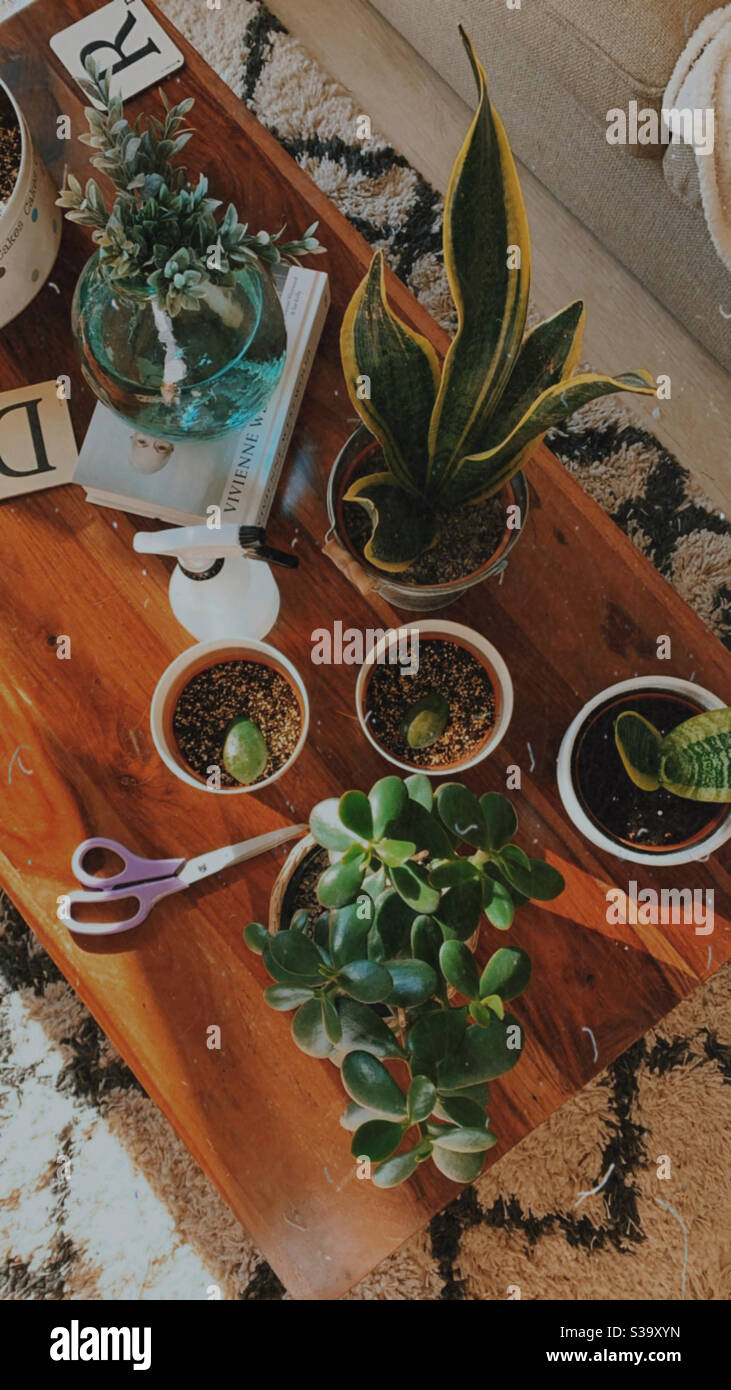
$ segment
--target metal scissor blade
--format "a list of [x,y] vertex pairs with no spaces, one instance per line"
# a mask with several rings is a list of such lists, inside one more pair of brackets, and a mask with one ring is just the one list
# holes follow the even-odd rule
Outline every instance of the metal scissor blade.
[[177,877],[185,884],[189,885],[235,864],[259,855],[308,831],[308,824],[287,827],[201,855],[187,861]]

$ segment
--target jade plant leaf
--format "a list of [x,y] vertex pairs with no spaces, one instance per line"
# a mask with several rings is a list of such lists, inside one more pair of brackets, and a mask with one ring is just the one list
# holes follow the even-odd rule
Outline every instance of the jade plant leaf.
[[394,887],[404,900],[416,913],[429,915],[437,910],[440,900],[440,893],[429,885],[426,871],[420,864],[409,864],[390,870]]
[[332,1000],[323,996],[320,1000],[324,1030],[330,1042],[335,1046],[342,1041],[342,1027],[339,1015]]
[[500,851],[511,840],[518,827],[518,819],[512,804],[506,797],[494,791],[480,796],[480,804],[486,829],[485,847],[491,851]]
[[488,1007],[477,999],[471,999],[469,1006],[469,1013],[471,1018],[479,1027],[486,1028],[491,1025],[493,1015]]
[[474,1181],[480,1174],[484,1168],[485,1157],[483,1152],[468,1153],[451,1151],[443,1147],[435,1147],[432,1156],[435,1165],[442,1174],[454,1182],[467,1183]]
[[341,797],[338,806],[338,815],[346,829],[357,836],[362,840],[369,842],[373,836],[373,819],[369,799],[365,794],[359,791],[348,791]]
[[363,957],[365,952],[367,935],[375,912],[374,906],[369,898],[368,904],[372,911],[366,915],[361,903],[352,903],[332,913],[329,931],[329,947],[334,964],[340,968]]
[[340,820],[339,813],[339,799],[334,797],[322,801],[315,806],[310,817],[310,830],[317,843],[325,848],[339,852],[345,852],[352,843],[353,837],[344,827]]
[[353,1100],[373,1111],[381,1117],[403,1120],[407,1119],[406,1098],[398,1085],[380,1060],[365,1051],[353,1051],[346,1056],[342,1065],[342,1077],[345,1088]]
[[431,966],[420,960],[397,960],[389,959],[384,963],[392,982],[391,992],[385,997],[389,1004],[407,1008],[413,1008],[426,1001],[435,992],[437,985],[437,977]]
[[222,756],[223,765],[229,775],[242,784],[248,784],[256,780],[265,769],[269,756],[268,747],[258,725],[248,718],[238,718],[229,724],[224,737]]
[[315,997],[300,1006],[293,1018],[291,1028],[293,1039],[299,1048],[308,1055],[318,1058],[328,1057],[333,1045],[326,1032],[320,1000]]
[[501,930],[507,930],[512,924],[515,913],[515,905],[510,892],[507,887],[495,878],[484,874],[482,882],[482,899],[484,910],[491,924]]
[[459,1153],[470,1153],[483,1152],[492,1147],[497,1140],[497,1136],[485,1128],[475,1127],[470,1128],[454,1127],[434,1127],[429,1130],[435,1148],[445,1149]]
[[426,810],[420,802],[409,798],[395,826],[399,835],[413,841],[415,850],[428,852],[429,859],[441,859],[451,855],[452,847],[448,834],[435,815]]
[[434,1110],[434,1114],[440,1118],[448,1120],[461,1127],[474,1128],[486,1128],[486,1117],[484,1107],[468,1097],[461,1095],[456,1096],[446,1095],[440,1096]]
[[460,993],[471,1000],[478,995],[480,979],[474,957],[468,948],[460,940],[448,940],[443,943],[439,955],[440,968],[446,980]]
[[389,1157],[398,1146],[405,1132],[405,1126],[398,1123],[379,1119],[365,1121],[355,1133],[351,1146],[351,1153],[357,1158],[365,1157],[376,1163]]
[[522,1027],[512,1015],[506,1014],[503,1020],[495,1018],[488,1029],[481,1028],[474,1024],[468,1026],[458,1050],[438,1064],[438,1090],[443,1091],[460,1090],[462,1086],[491,1080],[510,1070],[518,1062],[524,1043],[524,1032]]
[[393,868],[405,863],[413,856],[416,850],[415,842],[386,838],[379,841],[378,846],[378,856],[388,868]]
[[481,999],[497,993],[506,1002],[519,995],[528,985],[531,975],[531,959],[525,951],[516,947],[505,947],[497,950],[489,959],[481,975],[479,991]]
[[410,749],[423,749],[429,747],[441,737],[449,718],[449,704],[440,691],[432,690],[427,692],[408,707],[402,721],[401,731],[405,742]]
[[306,987],[275,984],[265,990],[264,997],[269,1006],[278,1011],[289,1011],[308,1001],[312,996],[312,991]]
[[437,1064],[458,1051],[463,1041],[467,1026],[464,1011],[452,1008],[447,1010],[442,1009],[418,1019],[410,1030],[407,1047],[411,1060],[412,1073],[427,1075],[431,1080],[435,1080]]
[[424,774],[410,774],[405,780],[405,785],[409,799],[418,803],[427,811],[432,811],[433,793],[429,778]]
[[479,872],[476,866],[469,859],[447,859],[431,867],[428,878],[434,888],[445,889],[463,884],[470,881],[479,881]]
[[413,1076],[408,1092],[407,1100],[409,1116],[412,1123],[420,1123],[426,1120],[431,1113],[437,1097],[436,1089],[433,1083],[425,1076]]
[[439,788],[436,798],[439,815],[450,832],[477,848],[484,848],[486,829],[480,804],[472,792],[458,783],[446,783]]
[[269,933],[263,924],[256,922],[251,922],[245,928],[243,934],[244,940],[249,949],[255,953],[261,955],[271,939]]
[[368,794],[373,824],[373,838],[377,841],[386,836],[392,823],[398,819],[407,801],[407,790],[401,778],[396,776],[386,776],[375,783]]
[[692,717],[671,731],[662,742],[660,778],[661,785],[672,793],[683,798],[705,802],[731,802],[731,708],[712,710]]
[[410,939],[411,951],[414,958],[426,962],[437,973],[439,966],[439,952],[443,938],[439,926],[433,917],[420,915],[413,919],[410,932]]
[[354,1102],[350,1102],[341,1116],[339,1122],[342,1127],[350,1132],[354,1132],[361,1126],[367,1122],[375,1118],[373,1112],[361,1106]]
[[506,861],[507,849],[515,851],[517,846],[508,846],[501,856],[501,863],[511,884],[528,898],[543,901],[551,900],[559,896],[565,888],[565,882],[561,873],[546,861],[529,858],[527,871],[517,856],[513,855]]
[[390,998],[393,986],[391,975],[383,966],[373,961],[365,960],[354,960],[339,971],[338,982],[345,991],[355,999],[364,1003],[375,1003]]
[[318,899],[325,908],[341,908],[351,902],[358,895],[364,876],[364,866],[360,863],[336,863],[323,872],[318,880],[317,891]]
[[482,911],[482,891],[479,879],[471,879],[447,889],[442,897],[436,912],[436,916],[446,938],[455,938],[461,941],[466,941],[478,927]]
[[315,945],[299,932],[283,930],[270,937],[268,952],[275,964],[291,975],[305,977],[318,977],[321,958]]
[[342,1028],[340,1048],[346,1052],[368,1052],[379,1058],[397,1058],[403,1054],[395,1035],[388,1027],[382,1018],[366,1005],[347,997],[340,997],[336,1005]]
[[386,955],[394,957],[402,953],[408,946],[411,928],[414,918],[414,911],[398,892],[390,889],[383,894],[376,904],[375,925],[378,936]]
[[421,1160],[421,1156],[414,1150],[410,1150],[409,1152],[393,1157],[380,1164],[373,1175],[373,1184],[381,1188],[389,1188],[400,1184],[412,1176]]

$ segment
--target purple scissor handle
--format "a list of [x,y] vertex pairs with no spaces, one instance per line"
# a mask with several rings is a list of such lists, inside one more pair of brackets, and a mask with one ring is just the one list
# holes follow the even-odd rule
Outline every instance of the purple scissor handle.
[[[138,856],[118,841],[102,837],[93,837],[82,841],[73,853],[71,864],[76,880],[84,886],[66,895],[58,913],[60,920],[76,934],[115,934],[130,929],[144,921],[152,907],[163,898],[188,886],[178,875],[185,863],[184,859],[149,859]],[[77,921],[72,914],[74,905],[117,902],[127,898],[136,900],[138,908],[132,915],[116,922],[96,923]],[[123,867],[115,874],[101,878],[85,869],[85,862],[90,852],[98,849],[113,853],[123,861]]]
[[[140,924],[157,901],[247,859],[252,858],[306,832],[309,826],[302,824],[286,827],[188,859],[149,859],[138,856],[116,840],[99,837],[83,840],[73,853],[71,864],[76,878],[82,887],[62,897],[57,915],[67,928],[80,935],[109,935],[126,931]],[[73,914],[74,906],[98,903],[117,903],[127,898],[137,900],[137,911],[121,920],[103,923],[78,921]],[[97,877],[85,867],[86,858],[92,850],[104,850],[122,859],[122,869],[109,877]]]

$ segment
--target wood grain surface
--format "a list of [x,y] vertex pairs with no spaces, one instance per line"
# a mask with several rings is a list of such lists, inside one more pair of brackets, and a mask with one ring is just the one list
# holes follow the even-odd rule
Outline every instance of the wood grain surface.
[[[186,66],[164,84],[170,100],[196,96],[188,163],[207,172],[213,190],[256,226],[302,228],[318,217],[329,254],[316,263],[330,273],[333,302],[272,515],[272,543],[286,548],[296,538],[299,572],[278,572],[282,612],[269,640],[297,664],[308,687],[313,712],[308,746],[291,772],[262,794],[220,799],[183,786],[158,761],[149,732],[149,701],[162,670],[191,640],[169,612],[167,562],[133,554],[131,535],[144,522],[88,505],[74,485],[1,504],[0,691],[1,881],[42,942],[297,1299],[336,1298],[430,1219],[458,1190],[427,1164],[408,1185],[384,1193],[357,1179],[347,1136],[337,1123],[345,1101],[336,1069],[302,1055],[290,1041],[288,1020],[261,1001],[266,971],[242,944],[241,929],[253,917],[266,922],[269,891],[287,846],[159,905],[145,924],[128,936],[75,941],[55,918],[57,898],[71,886],[69,859],[78,840],[93,834],[113,835],[145,855],[189,855],[306,817],[316,800],[352,787],[367,787],[388,768],[359,732],[354,706],[355,667],[312,665],[310,633],[339,619],[349,626],[379,626],[369,602],[321,552],[327,531],[325,484],[332,461],[354,425],[338,362],[337,333],[343,309],[370,256],[367,245],[177,33]],[[447,614],[484,632],[505,657],[517,692],[513,722],[498,753],[464,779],[476,790],[504,789],[507,764],[521,765],[519,842],[557,865],[567,877],[566,893],[547,910],[521,909],[510,938],[532,953],[535,977],[519,1008],[529,1043],[520,1066],[492,1087],[491,1124],[501,1140],[488,1158],[495,1162],[717,967],[731,952],[731,927],[722,909],[730,878],[721,858],[680,871],[633,869],[595,851],[565,821],[553,771],[562,733],[582,703],[605,685],[636,673],[687,676],[728,698],[730,657],[696,617],[543,447],[529,468],[532,511],[503,582],[481,585]],[[59,180],[65,160],[83,178],[86,147],[55,139],[56,115],[69,114],[75,137],[85,128],[80,95],[47,45],[50,34],[94,7],[79,0],[41,0],[0,27],[0,72],[18,97],[44,157]],[[76,436],[80,442],[94,403],[78,372],[69,332],[70,295],[90,247],[83,230],[66,223],[58,264],[35,301],[1,336],[0,381],[3,388],[68,374]],[[716,889],[716,927],[710,939],[686,927],[607,927],[605,891],[632,878],[646,885]],[[443,351],[447,339],[399,282],[390,280],[394,306]],[[506,939],[486,926],[477,955],[482,959]],[[672,637],[672,661],[656,661],[657,635]],[[71,660],[56,659],[58,634],[71,640]],[[206,1029],[221,1028],[221,1050],[208,1051]],[[155,93],[145,93],[130,109],[155,109]]]

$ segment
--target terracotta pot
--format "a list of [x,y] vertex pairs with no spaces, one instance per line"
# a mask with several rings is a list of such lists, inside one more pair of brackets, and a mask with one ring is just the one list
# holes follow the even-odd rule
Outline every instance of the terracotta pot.
[[[273,647],[265,643],[252,640],[229,638],[196,644],[176,658],[161,676],[152,698],[150,716],[152,737],[158,753],[167,767],[183,782],[202,791],[224,796],[258,792],[278,779],[291,768],[305,745],[309,724],[309,702],[305,685],[293,664]],[[205,669],[235,660],[251,661],[274,669],[286,680],[296,696],[300,713],[301,727],[298,742],[292,754],[279,770],[270,776],[252,783],[229,787],[214,787],[192,770],[180,754],[173,730],[173,718],[178,699],[191,679]]]
[[495,721],[482,741],[467,757],[432,768],[407,762],[389,751],[377,739],[371,731],[368,718],[368,690],[375,666],[398,640],[398,631],[387,632],[375,645],[369,659],[360,668],[355,691],[356,711],[362,730],[375,749],[396,767],[407,773],[422,772],[429,776],[453,775],[471,768],[491,754],[504,737],[510,722],[513,706],[513,686],[507,666],[494,646],[480,634],[469,627],[446,620],[426,619],[408,625],[408,630],[418,632],[420,640],[430,638],[449,641],[469,651],[480,663],[490,679],[495,699]]
[[689,714],[724,707],[724,702],[712,693],[694,683],[669,676],[636,678],[620,682],[607,688],[585,704],[572,722],[562,740],[557,762],[558,789],[566,812],[578,830],[596,846],[626,861],[658,867],[680,865],[707,858],[731,837],[731,805],[720,805],[715,814],[713,805],[709,803],[709,823],[693,837],[678,843],[641,849],[597,824],[588,813],[577,785],[574,766],[576,751],[596,712],[616,697],[619,703],[635,693],[638,697],[645,692],[667,693],[689,703],[692,708]]
[[520,472],[499,492],[505,506],[515,504],[520,507],[522,526],[513,530],[505,529],[500,542],[493,555],[477,570],[466,576],[440,584],[421,585],[406,582],[371,565],[355,547],[349,536],[344,522],[343,503],[344,494],[371,454],[380,455],[380,445],[361,424],[347,441],[334,463],[328,480],[327,505],[330,524],[340,545],[360,567],[364,581],[359,587],[375,591],[395,607],[418,611],[435,610],[452,603],[470,588],[491,577],[501,574],[507,567],[509,553],[517,542],[524,528],[529,506],[527,485],[524,474]]

